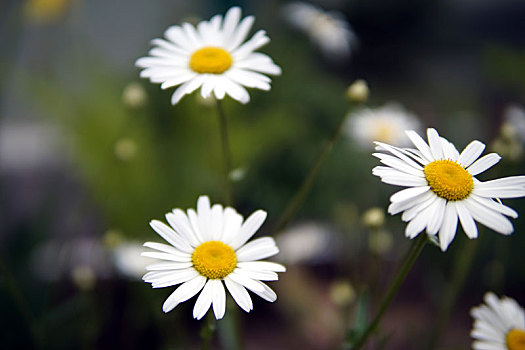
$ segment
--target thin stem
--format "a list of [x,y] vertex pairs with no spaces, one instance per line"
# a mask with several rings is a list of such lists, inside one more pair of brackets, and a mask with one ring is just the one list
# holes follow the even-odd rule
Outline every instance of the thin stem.
[[378,311],[372,322],[371,322],[352,348],[354,350],[358,350],[365,344],[369,337],[378,325],[384,313],[390,305],[394,297],[397,293],[404,280],[417,258],[420,254],[428,239],[426,234],[423,231],[413,243],[404,260],[397,274],[393,280],[381,303]]
[[216,99],[217,111],[218,111],[220,131],[221,137],[221,143],[223,155],[224,165],[224,183],[226,191],[225,192],[225,199],[226,205],[233,205],[233,187],[229,176],[231,172],[232,168],[231,154],[230,152],[228,132],[227,118],[223,108],[221,100]]
[[201,350],[206,350],[210,349],[210,346],[214,336],[216,328],[216,323],[217,323],[212,310],[209,310],[208,314],[204,323],[201,330],[200,335],[202,339],[202,341]]
[[288,203],[276,226],[275,231],[282,231],[290,222],[292,220],[303,203],[313,184],[313,183],[317,176],[320,169],[341,133],[346,117],[342,117],[339,122],[335,130],[328,141],[326,141],[313,166],[307,175],[296,193]]
[[465,280],[474,259],[478,244],[478,240],[471,241],[465,239],[464,246],[456,255],[454,265],[454,272],[452,276],[450,284],[447,287],[439,308],[436,324],[430,338],[428,349],[436,349],[442,334],[448,322],[452,308],[453,308],[459,294],[463,288]]

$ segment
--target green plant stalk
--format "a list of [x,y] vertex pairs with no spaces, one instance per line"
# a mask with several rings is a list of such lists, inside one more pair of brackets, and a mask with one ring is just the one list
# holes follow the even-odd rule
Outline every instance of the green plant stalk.
[[300,207],[304,202],[307,195],[310,191],[319,171],[340,135],[346,118],[343,116],[340,120],[335,130],[329,139],[325,143],[315,162],[296,193],[288,203],[279,220],[274,231],[281,231],[288,225],[295,216]]
[[392,282],[381,303],[378,311],[376,315],[360,337],[358,339],[352,348],[354,350],[358,350],[365,344],[369,337],[377,327],[383,315],[391,303],[414,263],[428,240],[426,233],[422,232],[419,236],[413,243],[406,255],[400,268]]
[[213,339],[217,326],[217,322],[214,315],[210,307],[210,309],[207,316],[202,326],[200,334],[202,341],[201,350],[206,350],[210,349],[211,343]]
[[459,294],[463,288],[467,275],[472,265],[478,245],[478,241],[477,239],[473,241],[466,240],[461,250],[459,250],[455,258],[454,269],[450,284],[446,287],[445,293],[440,303],[436,324],[430,337],[428,349],[436,349],[450,317],[451,311],[455,304]]
[[234,195],[233,190],[233,186],[229,176],[232,170],[232,163],[230,149],[229,144],[228,129],[227,118],[222,105],[222,101],[216,98],[216,103],[218,114],[221,139],[221,143],[223,155],[224,167],[224,175],[225,197],[225,204],[230,206],[233,205]]

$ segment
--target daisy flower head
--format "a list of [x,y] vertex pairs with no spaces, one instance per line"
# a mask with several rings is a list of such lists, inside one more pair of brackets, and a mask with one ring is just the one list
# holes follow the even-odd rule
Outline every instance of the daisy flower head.
[[388,212],[393,215],[403,212],[401,219],[408,223],[405,232],[406,236],[412,239],[425,229],[430,238],[438,238],[441,249],[445,251],[455,236],[458,220],[467,236],[472,239],[477,238],[478,232],[476,221],[501,234],[508,235],[513,232],[513,225],[507,217],[517,218],[518,214],[511,208],[501,203],[500,198],[515,198],[525,196],[525,176],[513,176],[482,182],[474,177],[498,163],[501,157],[494,152],[479,158],[486,146],[478,140],[472,141],[460,154],[452,143],[440,136],[434,128],[427,128],[428,144],[413,130],[405,132],[416,148],[401,148],[376,141],[376,153],[372,154],[385,165],[373,168],[373,174],[380,177],[383,182],[394,185],[408,187],[391,196]]
[[418,131],[422,126],[417,116],[407,111],[400,105],[396,103],[389,103],[384,106],[372,109],[368,108],[359,110],[355,112],[351,112],[347,120],[345,127],[345,133],[351,139],[355,140],[360,147],[364,149],[370,149],[374,141],[378,141],[399,146],[406,146],[410,144],[410,141],[405,133],[405,130],[414,130]]
[[193,317],[200,320],[212,305],[215,318],[220,319],[224,316],[226,300],[225,286],[237,304],[248,313],[254,307],[247,289],[271,303],[277,299],[276,293],[261,281],[272,281],[278,279],[277,272],[285,272],[285,267],[279,264],[260,260],[273,256],[279,252],[274,239],[270,237],[261,237],[247,243],[263,223],[267,215],[265,211],[258,210],[245,220],[233,208],[215,204],[211,206],[208,196],[200,196],[197,203],[197,210],[188,209],[186,213],[177,208],[165,215],[169,226],[157,220],[151,220],[150,225],[168,244],[148,242],[143,245],[155,251],[142,252],[142,256],[162,260],[147,267],[148,272],[143,277],[144,282],[151,283],[153,289],[180,285],[165,301],[162,308],[167,313],[183,302],[191,298],[200,292],[193,310]]
[[334,11],[327,12],[320,8],[311,4],[300,2],[294,2],[283,6],[282,13],[286,21],[298,30],[306,34],[314,44],[320,48],[322,52],[327,58],[334,59],[339,59],[348,57],[357,44],[357,38],[350,26],[341,13]]
[[216,15],[208,21],[202,21],[195,27],[188,23],[184,23],[180,26],[175,25],[168,28],[164,33],[165,39],[155,39],[151,41],[154,46],[149,52],[149,56],[138,59],[135,64],[142,69],[140,77],[149,78],[152,83],[161,83],[162,89],[179,86],[172,95],[171,102],[174,106],[185,95],[191,93],[200,87],[202,97],[207,98],[213,93],[216,98],[221,100],[227,94],[234,99],[242,103],[248,103],[250,97],[245,87],[262,89],[266,91],[270,90],[271,79],[265,74],[276,75],[281,75],[281,70],[269,56],[254,51],[271,41],[264,30],[257,31],[249,40],[245,41],[254,21],[254,16],[248,16],[241,20],[241,9],[233,6],[224,17]]
[[475,339],[471,347],[476,350],[525,350],[525,310],[513,299],[505,296],[500,299],[492,292],[487,292],[484,297],[485,304],[475,307],[471,309],[471,315],[474,319],[474,324],[471,333],[471,337]]

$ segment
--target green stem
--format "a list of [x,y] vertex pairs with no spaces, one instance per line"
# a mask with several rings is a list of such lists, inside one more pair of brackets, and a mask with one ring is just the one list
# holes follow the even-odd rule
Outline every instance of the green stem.
[[378,311],[372,322],[368,326],[363,333],[355,343],[352,348],[354,350],[358,350],[365,344],[369,337],[378,325],[384,313],[390,305],[394,297],[397,293],[405,278],[428,240],[426,233],[422,232],[419,236],[413,243],[404,260],[397,274],[393,280],[381,303]]
[[227,118],[222,105],[222,101],[216,98],[217,111],[218,111],[220,131],[221,137],[221,143],[223,155],[224,165],[224,184],[226,189],[225,194],[225,199],[226,205],[232,205],[234,196],[233,193],[233,187],[229,176],[232,170],[232,164],[229,143],[228,131]]
[[454,264],[454,272],[452,276],[450,284],[446,288],[445,293],[440,303],[436,324],[430,337],[428,349],[436,349],[439,344],[439,341],[444,330],[448,323],[451,311],[456,301],[459,294],[463,288],[467,275],[474,259],[478,244],[478,240],[471,241],[469,240],[465,240],[464,245],[457,253]]
[[328,141],[326,141],[313,166],[310,170],[307,176],[306,176],[298,190],[288,203],[276,226],[275,231],[282,231],[290,222],[292,220],[303,203],[313,184],[313,183],[317,176],[320,169],[341,133],[346,117],[342,117],[339,122],[335,130]]
[[211,343],[213,339],[217,325],[217,323],[212,310],[210,309],[202,327],[200,334],[202,341],[201,350],[206,350],[210,349]]

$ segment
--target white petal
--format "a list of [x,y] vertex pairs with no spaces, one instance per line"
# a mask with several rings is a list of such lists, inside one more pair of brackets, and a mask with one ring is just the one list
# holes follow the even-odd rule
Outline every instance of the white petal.
[[489,198],[480,197],[472,193],[469,197],[475,200],[479,203],[487,207],[492,210],[496,211],[507,216],[509,216],[513,218],[517,218],[518,217],[518,213],[516,211],[509,207],[501,203]]
[[501,157],[498,154],[494,153],[490,153],[480,158],[471,165],[466,169],[470,174],[474,176],[483,172],[491,167],[500,161]]
[[192,280],[186,282],[181,285],[168,297],[164,303],[162,308],[165,313],[169,312],[179,304],[191,298],[199,292],[203,287],[206,281],[205,277],[200,275]]
[[146,268],[147,271],[155,271],[174,270],[185,269],[190,267],[194,265],[193,264],[190,260],[190,262],[175,262],[157,263],[148,265]]
[[412,220],[423,211],[434,204],[440,198],[433,193],[434,192],[429,191],[425,198],[418,203],[407,209],[403,213],[401,217],[402,221],[407,222]]
[[239,47],[233,50],[232,55],[235,60],[240,60],[244,58],[250,54],[257,49],[267,44],[271,40],[266,36],[266,32],[263,30],[259,30],[254,34],[252,38],[247,41]]
[[484,225],[501,234],[508,235],[513,232],[513,226],[511,222],[504,216],[486,207],[481,205],[474,200],[468,198],[461,202],[465,203],[465,205],[475,220]]
[[458,218],[455,201],[449,201],[446,206],[445,212],[443,220],[443,223],[439,232],[439,238],[440,246],[442,251],[446,251],[449,245],[452,241],[454,239],[457,227]]
[[245,276],[246,275],[239,274],[234,271],[234,272],[230,273],[227,277],[237,283],[255,292],[255,291],[262,292],[264,291],[264,287],[256,281]]
[[183,256],[175,255],[171,253],[150,252],[144,252],[140,254],[143,256],[148,257],[156,259],[172,261],[179,262],[187,262],[191,261],[191,255]]
[[458,159],[458,163],[466,168],[471,165],[481,154],[485,148],[485,145],[479,141],[475,140],[466,146],[464,150],[461,153]]
[[233,7],[225,14],[222,31],[224,39],[228,41],[229,41],[232,35],[237,28],[241,15],[241,9],[238,7]]
[[197,203],[197,208],[198,220],[200,232],[204,240],[207,241],[211,239],[211,231],[210,227],[211,221],[211,212],[210,201],[207,196],[199,196]]
[[[431,191],[428,191],[424,193],[405,201],[396,202],[389,205],[388,210],[388,214],[394,215],[403,211],[412,209],[427,201],[431,198],[435,198],[435,194]],[[408,220],[402,220],[405,221],[410,221]]]
[[196,247],[200,244],[196,236],[191,227],[191,225],[186,214],[182,210],[178,209],[174,209],[171,213],[166,214],[166,218],[168,222],[175,230],[177,232],[189,242],[192,247]]
[[213,292],[214,290],[213,285],[214,284],[209,282],[214,281],[208,279],[197,300],[194,307],[193,312],[193,317],[198,320],[202,318],[206,313],[209,309],[213,300]]
[[165,240],[172,245],[178,249],[185,251],[191,251],[189,244],[182,239],[179,235],[168,226],[161,222],[157,220],[150,221],[150,226]]
[[223,234],[223,210],[222,205],[216,204],[212,207],[211,211],[210,226],[211,233],[210,231],[210,236],[211,240],[219,240],[222,238]]
[[430,212],[429,213],[430,218],[428,222],[427,229],[427,233],[430,235],[435,235],[440,229],[442,225],[446,207],[446,200],[440,197],[438,197],[434,204],[429,207]]
[[253,292],[262,298],[270,302],[274,302],[277,298],[277,296],[275,292],[264,283],[263,282],[255,281],[256,283],[260,285],[263,289],[262,291],[250,289]]
[[179,87],[176,89],[172,96],[171,101],[172,105],[173,105],[177,104],[184,95],[191,93],[200,87],[204,81],[206,77],[205,75],[197,75],[196,77],[184,83]]
[[261,226],[264,222],[267,216],[266,212],[262,210],[257,210],[249,217],[246,220],[242,225],[238,233],[231,242],[230,244],[233,249],[236,250],[240,247],[252,237]]
[[463,203],[463,201],[456,201],[456,210],[461,223],[463,229],[465,233],[470,239],[474,239],[478,237],[478,230],[473,218],[466,206]]
[[226,301],[226,296],[224,288],[221,280],[214,279],[216,280],[211,280],[207,283],[211,283],[213,287],[212,295],[213,303],[213,309],[215,316],[216,320],[222,319],[225,313]]
[[245,88],[227,78],[222,78],[220,84],[222,84],[227,94],[234,99],[244,104],[250,101],[250,97],[248,93]]
[[246,38],[254,22],[254,16],[246,16],[241,22],[234,32],[231,36],[231,38],[225,38],[226,42],[225,43],[227,51],[231,52],[232,51],[238,48],[238,47]]
[[152,271],[145,274],[143,278],[145,282],[151,283],[153,288],[163,288],[168,287],[188,281],[193,279],[199,276],[199,273],[192,268],[188,268],[188,269],[172,271]]
[[240,268],[246,269],[254,271],[260,270],[265,271],[284,272],[286,271],[286,267],[280,264],[272,262],[262,261],[252,261],[248,262],[240,262],[236,265]]
[[187,210],[187,213],[191,227],[197,238],[200,243],[206,242],[205,241],[200,231],[199,226],[199,222],[197,214],[194,210],[190,208],[190,209]]
[[241,308],[247,312],[251,311],[253,308],[253,304],[248,292],[246,290],[242,285],[232,280],[228,277],[224,277],[224,281],[229,292],[232,296],[235,301]]
[[431,162],[434,161],[430,148],[428,145],[415,131],[411,130],[407,130],[406,133],[409,138],[411,141],[421,153],[427,162]]
[[235,271],[238,274],[254,280],[269,281],[274,281],[278,280],[278,277],[277,273],[270,271],[256,271],[245,269],[240,268],[236,268]]
[[422,186],[420,187],[414,187],[405,189],[398,192],[397,192],[390,197],[390,201],[393,202],[398,202],[413,199],[413,198],[418,196],[429,191],[430,187],[428,186]]
[[224,228],[223,232],[222,241],[228,244],[237,236],[243,222],[243,217],[239,214],[231,207],[226,207],[224,210]]
[[157,250],[163,252],[175,255],[176,256],[185,257],[192,253],[192,250],[188,252],[185,252],[173,247],[173,246],[168,245],[160,243],[152,242],[148,242],[144,243],[145,248],[146,247]]
[[[263,80],[259,76],[263,77],[267,77],[258,73],[237,69],[231,69],[225,73],[225,76],[235,82],[243,86],[251,88],[255,88],[266,91],[269,91],[271,87],[268,81]],[[254,76],[253,74],[257,74],[258,76]]]
[[443,154],[440,136],[436,130],[432,128],[428,128],[427,131],[427,136],[431,152],[435,160],[442,159],[443,159]]
[[270,237],[263,237],[254,240],[248,243],[236,251],[237,259],[240,262],[257,260],[266,258],[278,254],[279,250],[276,245],[274,239]]

